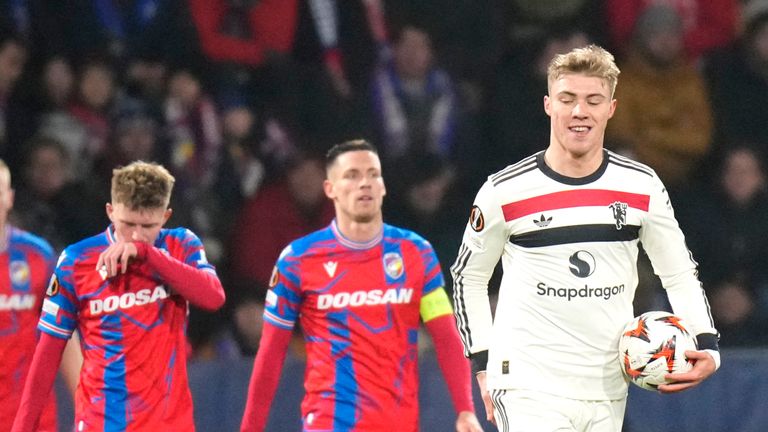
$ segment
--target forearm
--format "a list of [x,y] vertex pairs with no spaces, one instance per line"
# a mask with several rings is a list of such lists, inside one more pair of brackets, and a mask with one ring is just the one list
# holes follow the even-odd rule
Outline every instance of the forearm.
[[41,333],[24,386],[22,397],[11,432],[31,432],[36,430],[39,419],[53,386],[58,368],[67,340],[51,336],[46,333]]
[[462,245],[457,262],[451,269],[454,282],[453,291],[455,314],[460,336],[464,344],[464,355],[468,356],[473,352],[484,350],[488,348],[492,322],[492,315],[488,290],[488,281],[491,275],[482,269],[482,259],[477,260],[477,254],[464,245]]
[[280,329],[272,325],[265,323],[257,354],[255,358],[248,391],[248,396],[241,426],[241,432],[259,432],[265,429],[272,400],[276,391],[292,333],[290,330]]
[[218,277],[213,273],[193,267],[163,253],[159,249],[142,242],[135,242],[138,253],[137,258],[146,261],[150,266],[167,285],[194,305],[206,310],[216,310],[224,304],[225,298],[224,290]]
[[74,333],[67,343],[63,353],[59,370],[67,389],[70,393],[70,397],[74,398],[75,393],[79,379],[79,377],[83,362],[83,358],[78,333]]
[[426,322],[426,326],[433,340],[438,363],[445,379],[454,406],[457,412],[467,411],[474,412],[473,402],[472,398],[470,364],[462,354],[462,347],[456,327],[453,315],[444,315]]

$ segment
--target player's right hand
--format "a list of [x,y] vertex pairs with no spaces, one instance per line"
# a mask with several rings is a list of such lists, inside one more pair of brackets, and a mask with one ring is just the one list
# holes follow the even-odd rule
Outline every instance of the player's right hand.
[[716,371],[717,367],[712,355],[704,350],[700,351],[692,351],[690,350],[685,352],[685,356],[694,362],[694,366],[689,372],[668,374],[664,377],[671,382],[657,386],[660,393],[676,393],[696,386],[713,374]]
[[487,389],[486,384],[486,372],[484,371],[476,374],[476,378],[479,386],[480,391],[485,409],[487,422],[488,421],[494,425],[496,425],[494,416],[493,405],[491,401],[490,395]]
[[96,266],[97,271],[105,270],[107,278],[115,276],[119,273],[123,274],[127,271],[129,260],[138,255],[138,250],[133,242],[117,241],[105,249],[99,256]]

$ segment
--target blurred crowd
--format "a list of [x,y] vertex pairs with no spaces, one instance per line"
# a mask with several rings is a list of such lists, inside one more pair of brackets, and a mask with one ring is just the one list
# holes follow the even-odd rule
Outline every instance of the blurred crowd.
[[[201,236],[227,290],[228,306],[217,315],[192,310],[189,338],[198,359],[252,354],[257,350],[263,301],[275,259],[289,241],[329,224],[334,210],[322,191],[323,153],[334,143],[357,137],[367,138],[380,149],[389,190],[384,210],[387,222],[415,230],[432,242],[445,270],[453,263],[474,193],[487,175],[548,146],[549,120],[543,109],[547,65],[552,55],[594,42],[614,52],[622,71],[617,91],[618,109],[607,130],[606,146],[652,166],[664,180],[700,271],[725,346],[768,346],[768,207],[765,164],[768,141],[768,0],[78,0],[66,1],[0,1],[0,156],[11,167],[16,195],[13,223],[48,239],[56,249],[105,229],[110,170],[139,158],[167,165],[177,179],[170,226],[188,226]],[[638,308],[659,308],[658,284],[647,264],[637,303]]]

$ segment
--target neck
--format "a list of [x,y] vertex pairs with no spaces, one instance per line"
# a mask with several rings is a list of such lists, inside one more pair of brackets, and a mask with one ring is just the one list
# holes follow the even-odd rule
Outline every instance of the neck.
[[0,251],[5,251],[7,248],[8,244],[9,230],[9,225],[4,221],[0,223]]
[[554,171],[566,177],[578,178],[585,177],[595,172],[599,168],[603,161],[603,150],[602,146],[581,155],[563,151],[559,151],[554,146],[550,146],[545,152],[544,159],[547,165]]
[[363,222],[355,221],[349,218],[345,218],[340,215],[336,218],[336,225],[340,233],[347,239],[357,243],[366,243],[376,238],[382,232],[383,226],[383,220],[380,214],[372,220]]

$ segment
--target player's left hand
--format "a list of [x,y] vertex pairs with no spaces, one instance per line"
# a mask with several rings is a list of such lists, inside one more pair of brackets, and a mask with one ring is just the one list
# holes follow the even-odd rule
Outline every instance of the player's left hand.
[[115,276],[119,273],[123,274],[127,271],[129,260],[137,256],[138,250],[133,242],[117,241],[105,249],[99,256],[96,266],[97,272],[103,268],[106,272],[108,278]]
[[482,432],[483,430],[474,412],[468,411],[461,411],[458,416],[456,423],[456,432]]
[[660,393],[676,393],[696,386],[706,379],[716,371],[716,366],[714,358],[710,354],[705,351],[685,351],[686,357],[694,362],[693,368],[689,372],[671,374],[667,374],[665,378],[673,382],[668,384],[664,384],[657,386]]

